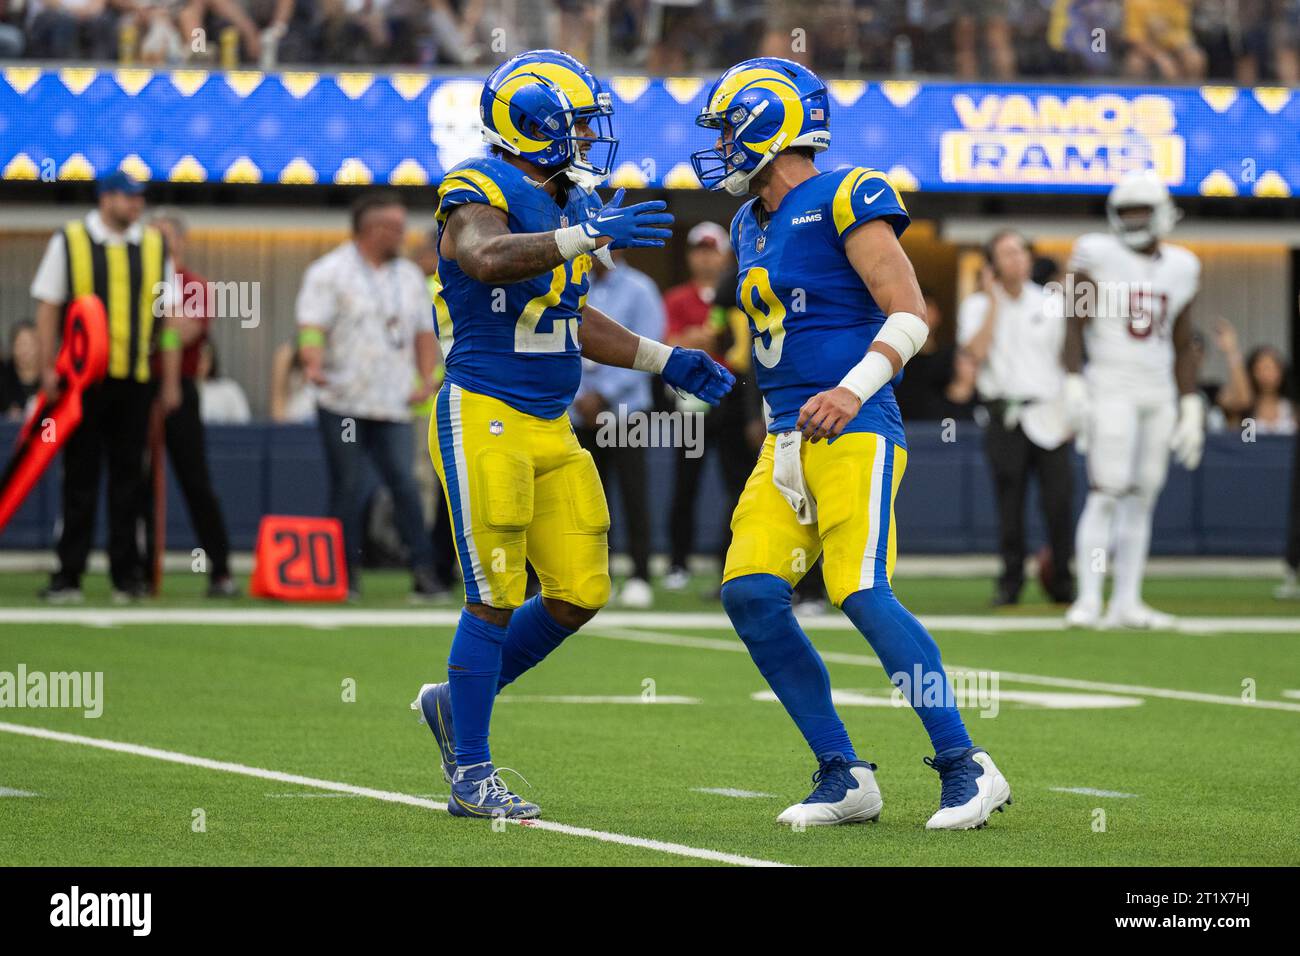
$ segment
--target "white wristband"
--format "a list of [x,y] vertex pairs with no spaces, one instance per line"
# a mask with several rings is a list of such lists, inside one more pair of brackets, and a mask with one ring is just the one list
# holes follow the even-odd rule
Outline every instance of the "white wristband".
[[[912,313],[896,312],[891,314],[877,333],[873,341],[888,345],[898,354],[904,366],[921,348],[929,335],[929,328],[925,321]],[[880,352],[869,350],[864,358],[846,374],[840,384],[854,393],[864,403],[882,387],[893,378],[895,373],[890,360]]]
[[553,234],[559,251],[566,261],[571,260],[580,255],[594,251],[597,244],[597,238],[587,234],[582,224],[556,229]]
[[632,367],[636,370],[656,374],[661,374],[672,352],[672,347],[645,337],[640,337],[636,356]]

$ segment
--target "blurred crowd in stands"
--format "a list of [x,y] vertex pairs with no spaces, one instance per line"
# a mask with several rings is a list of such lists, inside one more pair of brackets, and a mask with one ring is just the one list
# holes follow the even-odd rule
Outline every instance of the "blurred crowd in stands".
[[1300,0],[822,0],[814,5],[791,0],[0,0],[0,58],[115,60],[156,64],[194,62],[233,67],[238,65],[315,64],[482,68],[528,48],[553,47],[569,51],[601,71],[630,70],[667,74],[712,70],[758,54],[791,57],[831,76],[922,74],[1006,80],[1022,77],[1099,76],[1175,82],[1212,78],[1244,83],[1300,84]]

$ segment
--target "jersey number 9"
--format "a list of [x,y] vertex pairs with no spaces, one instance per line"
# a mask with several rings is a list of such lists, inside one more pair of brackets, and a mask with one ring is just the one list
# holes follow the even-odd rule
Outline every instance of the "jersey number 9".
[[768,270],[761,267],[751,267],[744,275],[739,292],[739,304],[749,318],[754,331],[754,353],[758,362],[766,368],[774,368],[781,358],[785,334],[784,323],[787,311],[772,288]]

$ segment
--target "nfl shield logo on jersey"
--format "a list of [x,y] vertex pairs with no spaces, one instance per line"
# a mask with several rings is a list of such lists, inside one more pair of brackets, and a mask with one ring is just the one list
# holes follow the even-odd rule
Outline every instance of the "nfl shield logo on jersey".
[[761,253],[764,249],[766,243],[766,239],[765,235],[760,235],[757,239],[755,249],[756,247],[756,251]]
[[502,435],[504,428],[503,423],[499,420],[490,420],[489,427],[491,434],[496,435]]

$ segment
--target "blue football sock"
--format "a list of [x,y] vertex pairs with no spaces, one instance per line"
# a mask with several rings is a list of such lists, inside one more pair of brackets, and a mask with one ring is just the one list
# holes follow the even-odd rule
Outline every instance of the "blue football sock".
[[502,646],[506,639],[507,628],[478,618],[467,609],[462,611],[448,659],[452,717],[456,733],[456,754],[458,766],[465,767],[491,760],[488,738],[492,707],[497,691],[497,682],[501,667]]
[[752,574],[730,580],[723,585],[721,595],[724,606],[735,628],[759,670],[796,724],[820,763],[832,754],[839,754],[851,761],[857,758],[846,730],[831,701],[829,676],[823,661],[796,621],[791,605],[792,587],[782,579],[770,574]]
[[501,667],[497,685],[498,692],[525,672],[539,663],[574,632],[555,621],[547,611],[539,594],[530,599],[513,613],[507,631],[505,642],[501,650]]
[[888,585],[878,584],[872,588],[856,592],[843,601],[842,608],[875,651],[892,683],[904,690],[922,722],[937,753],[952,747],[970,747],[972,743],[955,703],[951,684],[944,670],[937,643],[921,624],[898,600]]

